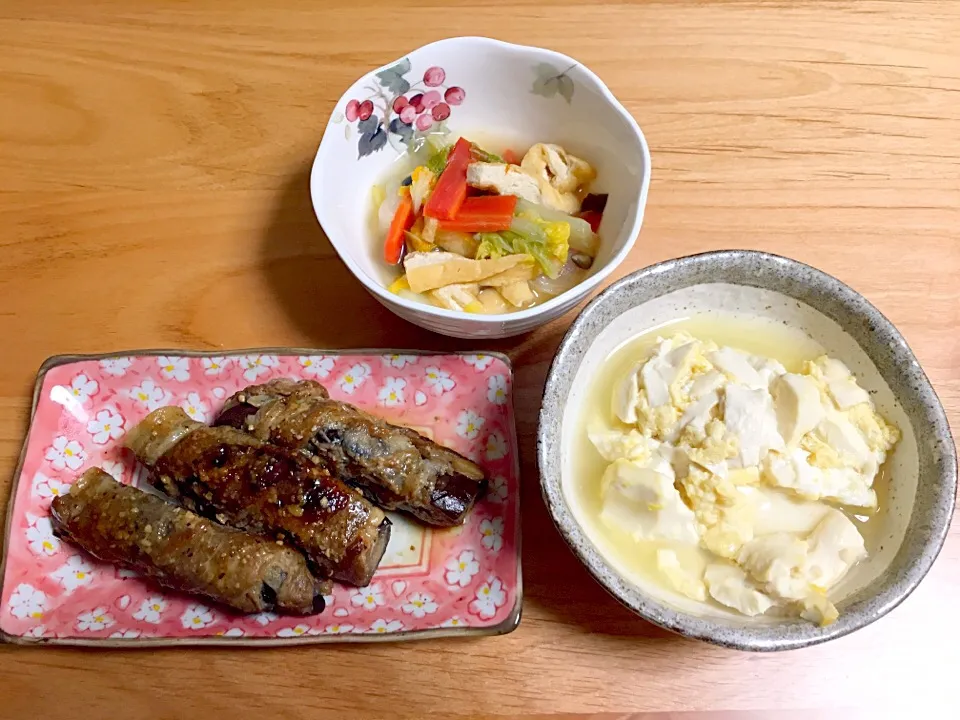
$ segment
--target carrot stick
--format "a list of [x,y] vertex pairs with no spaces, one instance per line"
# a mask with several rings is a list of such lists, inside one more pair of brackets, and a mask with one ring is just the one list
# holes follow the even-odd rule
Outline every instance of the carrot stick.
[[390,264],[397,264],[401,261],[403,253],[405,232],[413,225],[415,219],[412,200],[408,191],[402,194],[399,205],[396,211],[387,234],[384,246],[384,260]]
[[518,198],[511,195],[499,195],[495,196],[479,196],[466,198],[453,219],[439,221],[439,229],[464,232],[493,232],[509,229],[512,222]]
[[467,194],[466,172],[471,156],[471,143],[463,138],[459,138],[448,158],[447,164],[427,202],[424,208],[424,216],[443,220],[453,219],[460,208]]

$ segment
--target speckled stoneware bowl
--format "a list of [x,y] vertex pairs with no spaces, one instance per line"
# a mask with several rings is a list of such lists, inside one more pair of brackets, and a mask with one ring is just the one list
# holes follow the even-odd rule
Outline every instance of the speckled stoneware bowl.
[[[625,277],[592,301],[570,328],[557,353],[548,378],[540,417],[538,452],[543,494],[555,523],[575,553],[608,591],[646,620],[687,636],[742,650],[771,651],[809,646],[848,634],[883,616],[907,597],[930,569],[944,542],[954,507],[957,483],[956,450],[943,408],[913,353],[895,327],[863,297],[829,275],[790,259],[751,251],[725,251],[682,258],[654,265]],[[885,510],[870,522],[881,522],[873,542],[868,539],[869,558],[857,566],[831,594],[841,614],[837,622],[822,628],[805,621],[763,618],[751,619],[686,598],[659,585],[629,581],[584,513],[573,478],[571,449],[583,428],[580,422],[588,382],[604,359],[626,340],[670,321],[715,313],[737,313],[765,317],[800,329],[849,366],[873,398],[880,412],[899,426],[904,435],[889,459],[891,482]]]

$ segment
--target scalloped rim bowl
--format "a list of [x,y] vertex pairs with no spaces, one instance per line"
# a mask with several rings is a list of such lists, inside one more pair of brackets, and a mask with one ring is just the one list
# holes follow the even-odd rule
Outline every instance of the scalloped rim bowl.
[[[650,180],[650,152],[637,122],[594,73],[570,57],[545,49],[516,45],[481,37],[459,37],[432,42],[362,76],[337,101],[314,161],[310,180],[312,202],[317,218],[344,264],[376,299],[400,316],[427,329],[458,337],[504,337],[526,332],[563,314],[582,300],[620,264],[635,243],[642,222]],[[447,83],[465,89],[463,104],[452,106],[446,125],[453,134],[481,133],[521,146],[540,141],[557,142],[589,160],[598,169],[598,189],[611,193],[601,229],[602,246],[592,274],[576,287],[536,307],[500,315],[467,314],[407,300],[387,291],[387,273],[370,226],[370,192],[403,154],[399,136],[389,130],[393,92],[377,74],[406,65],[408,74],[402,82],[419,81],[427,68],[442,67]],[[382,122],[388,142],[378,135],[375,150],[358,145],[358,126],[345,119],[349,101],[370,97],[375,104],[373,118]],[[558,73],[545,91],[542,72]],[[534,92],[540,71],[539,92]]]
[[[893,325],[863,297],[833,277],[796,261],[762,252],[731,250],[674,259],[640,270],[619,281],[595,298],[572,324],[556,354],[547,379],[538,429],[538,459],[545,502],[562,536],[593,575],[615,597],[643,618],[686,636],[737,649],[763,651],[792,649],[825,642],[862,628],[892,610],[912,592],[930,569],[946,538],[957,492],[957,452],[947,419],[937,395],[906,342]],[[592,375],[610,352],[631,337],[681,318],[727,312],[762,316],[804,331],[835,357],[847,363],[873,397],[879,411],[899,425],[903,437],[888,459],[892,481],[883,511],[875,519],[875,540],[867,539],[870,556],[850,573],[835,590],[839,620],[821,628],[805,621],[768,618],[746,619],[734,613],[691,601],[637,576],[628,581],[614,553],[604,554],[602,537],[594,531],[578,494],[572,464],[574,440],[583,430],[580,410]]]

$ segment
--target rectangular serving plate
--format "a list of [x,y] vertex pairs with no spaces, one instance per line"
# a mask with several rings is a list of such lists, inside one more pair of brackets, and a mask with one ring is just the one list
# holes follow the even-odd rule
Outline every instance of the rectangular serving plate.
[[[512,369],[505,355],[382,350],[321,351],[314,349],[270,348],[219,353],[149,350],[88,356],[56,356],[43,363],[35,386],[31,422],[12,485],[0,579],[0,638],[11,643],[134,647],[168,645],[268,646],[333,642],[361,642],[501,634],[513,631],[520,621],[522,586],[519,550],[519,467],[512,399]],[[394,512],[392,537],[381,565],[367,589],[336,585],[322,614],[304,618],[271,614],[242,615],[172,592],[96,560],[52,535],[49,503],[89,467],[101,466],[124,483],[147,487],[143,469],[121,446],[124,433],[157,406],[177,404],[198,420],[212,421],[226,398],[244,386],[278,377],[319,380],[335,399],[347,401],[396,424],[407,425],[478,462],[489,473],[490,489],[460,528],[430,529]]]

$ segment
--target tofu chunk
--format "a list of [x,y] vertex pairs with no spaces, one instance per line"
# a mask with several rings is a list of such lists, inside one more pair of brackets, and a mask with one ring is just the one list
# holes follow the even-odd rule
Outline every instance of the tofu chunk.
[[453,310],[472,312],[482,312],[482,306],[478,300],[479,285],[475,284],[457,284],[449,285],[433,290],[428,293],[433,300],[442,307]]
[[780,450],[784,448],[784,442],[777,429],[777,420],[771,396],[766,389],[759,390],[751,389],[743,385],[730,383],[725,387],[724,421],[728,431],[739,440],[739,459],[742,467],[750,467],[758,465],[763,457],[771,450]]
[[802,449],[795,449],[786,454],[772,453],[765,458],[762,467],[762,477],[768,485],[794,491],[799,497],[812,501],[824,499],[837,501],[843,504],[857,507],[870,508],[876,507],[877,501],[876,493],[872,488],[872,477],[868,477],[855,469],[847,467],[822,468],[811,465],[809,453]]
[[700,601],[706,600],[706,588],[701,578],[684,568],[681,564],[675,551],[661,547],[656,554],[657,566],[660,571],[677,591],[692,599]]
[[614,416],[624,423],[631,425],[638,423],[637,408],[640,398],[639,375],[644,363],[638,363],[619,381],[615,387],[611,403],[611,408]]
[[751,365],[746,354],[728,347],[723,347],[708,354],[708,358],[713,365],[727,376],[730,381],[757,390],[766,388],[767,384],[756,369]]
[[528,304],[534,300],[534,296],[527,280],[521,280],[499,286],[499,290],[503,297],[515,307],[522,307]]
[[466,284],[479,282],[520,266],[535,264],[533,258],[525,254],[508,255],[497,259],[473,260],[450,252],[413,252],[404,257],[404,266],[408,283],[412,292],[425,292],[453,284]]
[[808,539],[809,549],[806,567],[806,574],[811,584],[821,589],[829,589],[843,578],[853,565],[867,555],[864,540],[854,524],[841,511],[833,510],[821,522]]
[[673,470],[669,463],[658,457],[652,463],[643,464],[627,460],[618,460],[607,468],[602,481],[602,501],[601,520],[606,524],[630,535],[636,540],[664,540],[694,544],[698,542],[695,515],[683,502],[673,483]]
[[647,361],[643,366],[641,372],[641,380],[650,406],[655,408],[670,403],[672,399],[671,389],[676,381],[684,374],[689,372],[689,366],[697,351],[697,344],[693,342],[686,342],[671,348],[665,342],[661,347],[661,352]]
[[839,511],[831,509],[805,541],[791,533],[777,533],[759,537],[744,545],[738,558],[739,564],[762,589],[773,597],[802,603],[803,615],[823,624],[827,624],[837,617],[837,611],[826,598],[826,594],[866,553],[863,539],[853,523]]
[[542,199],[537,179],[525,172],[518,166],[500,163],[474,162],[467,166],[467,184],[480,189],[494,191],[502,195],[514,195],[534,203],[541,203]]
[[808,549],[808,544],[796,535],[788,533],[775,533],[758,537],[743,546],[738,557],[738,563],[760,586],[772,595],[789,600],[801,600],[811,593],[810,583],[805,574]]
[[801,438],[816,427],[825,416],[825,410],[822,404],[818,383],[808,376],[795,374],[784,374],[773,381],[771,389],[776,411],[778,430],[787,446],[794,447],[799,444]]
[[774,605],[774,601],[755,587],[740,568],[728,563],[713,563],[707,566],[704,575],[704,580],[711,596],[720,603],[736,610],[745,615],[752,616],[761,615]]

